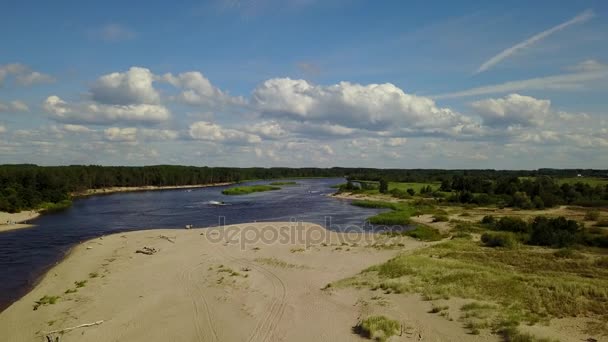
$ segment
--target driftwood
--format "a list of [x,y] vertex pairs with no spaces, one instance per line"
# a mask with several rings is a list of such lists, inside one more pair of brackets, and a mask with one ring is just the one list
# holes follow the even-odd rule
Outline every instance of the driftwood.
[[175,243],[174,238],[170,238],[170,237],[164,235],[160,235],[159,238],[164,239],[172,243]]
[[141,249],[137,249],[135,253],[139,253],[148,255],[152,255],[159,251],[158,250],[154,248],[144,247]]
[[59,337],[55,337],[54,340],[52,334],[60,334],[73,330],[81,328],[89,327],[99,325],[103,323],[105,321],[102,320],[91,323],[87,323],[72,327],[57,330],[46,332],[43,334],[46,335],[46,340],[49,342],[55,342],[59,341]]

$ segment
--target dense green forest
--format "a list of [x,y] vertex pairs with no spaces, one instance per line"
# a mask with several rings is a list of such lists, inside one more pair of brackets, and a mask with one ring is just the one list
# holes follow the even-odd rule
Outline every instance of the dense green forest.
[[346,177],[350,179],[394,181],[405,182],[441,182],[443,191],[453,192],[459,202],[468,203],[483,200],[479,194],[487,194],[492,202],[498,197],[503,200],[513,198],[517,192],[524,192],[529,197],[532,204],[538,206],[537,196],[544,202],[542,206],[551,206],[555,204],[588,201],[592,204],[608,202],[608,190],[603,186],[592,187],[588,185],[558,185],[555,179],[562,177],[573,177],[581,173],[591,177],[605,177],[608,171],[604,170],[567,170],[543,169],[532,171],[465,170],[452,170],[345,168],[249,168],[203,167],[161,165],[157,166],[131,167],[82,166],[78,165],[45,167],[26,164],[22,165],[0,165],[0,211],[12,212],[35,208],[54,208],[53,203],[64,203],[58,207],[64,206],[71,199],[71,194],[86,190],[113,187],[144,186],[169,186],[236,182],[245,180],[308,177]]

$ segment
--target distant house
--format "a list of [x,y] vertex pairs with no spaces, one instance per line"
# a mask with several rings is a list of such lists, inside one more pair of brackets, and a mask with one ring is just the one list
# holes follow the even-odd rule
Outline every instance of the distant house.
[[577,174],[577,177],[582,177],[582,174]]

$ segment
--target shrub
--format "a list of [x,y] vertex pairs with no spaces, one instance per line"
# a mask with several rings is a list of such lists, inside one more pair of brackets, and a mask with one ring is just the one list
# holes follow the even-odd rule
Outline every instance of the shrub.
[[414,196],[416,192],[414,189],[410,188],[409,188],[406,190],[407,192],[410,196]]
[[565,247],[570,246],[577,242],[577,234],[579,231],[579,225],[576,221],[568,220],[564,217],[552,218],[548,218],[539,216],[535,218],[531,225],[531,232],[529,242],[529,244],[543,246]]
[[530,227],[527,222],[519,218],[511,217],[501,217],[495,224],[495,229],[501,231],[505,231],[519,233],[526,233],[530,231]]
[[600,216],[600,212],[596,210],[592,210],[594,211],[589,211],[585,214],[584,219],[586,221],[596,221],[598,220]]
[[481,221],[482,224],[490,225],[494,225],[496,221],[494,216],[488,215],[487,215],[483,217]]
[[384,316],[370,316],[358,324],[355,329],[359,334],[370,339],[374,339],[378,341],[385,341],[392,336],[397,335],[400,330],[400,325],[398,321],[390,319]]
[[503,232],[491,232],[482,234],[481,239],[482,243],[487,247],[497,247],[514,248],[517,244],[516,240],[511,233]]

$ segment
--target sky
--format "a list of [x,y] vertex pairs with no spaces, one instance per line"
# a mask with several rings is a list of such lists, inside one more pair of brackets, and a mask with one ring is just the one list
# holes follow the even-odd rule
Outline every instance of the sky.
[[131,165],[167,164],[247,167],[251,166],[326,167],[535,169],[540,168],[608,168],[608,5],[607,1],[387,1],[341,0],[223,0],[170,2],[150,1],[72,1],[34,2],[9,0],[0,2],[0,163]]

